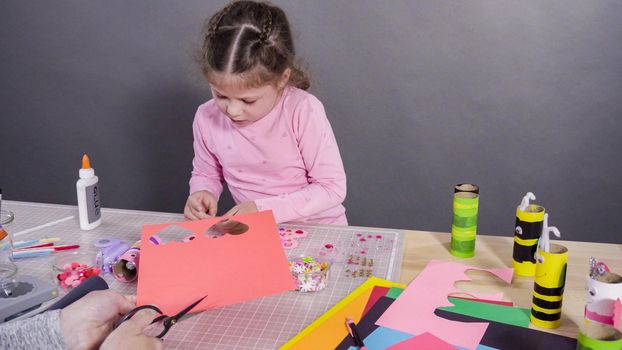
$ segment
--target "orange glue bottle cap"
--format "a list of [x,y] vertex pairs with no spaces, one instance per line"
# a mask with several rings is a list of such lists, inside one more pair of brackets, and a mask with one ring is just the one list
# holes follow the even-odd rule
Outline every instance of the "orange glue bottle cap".
[[94,177],[95,173],[93,168],[91,168],[90,161],[89,157],[85,153],[82,158],[82,167],[79,171],[79,177],[82,178],[89,178]]

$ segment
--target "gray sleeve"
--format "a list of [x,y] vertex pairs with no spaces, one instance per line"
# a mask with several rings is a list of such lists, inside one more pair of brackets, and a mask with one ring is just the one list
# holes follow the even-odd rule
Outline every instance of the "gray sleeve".
[[67,349],[60,327],[60,310],[54,310],[36,316],[31,318],[0,324],[0,349],[9,349],[13,350],[30,349],[38,349],[63,350]]

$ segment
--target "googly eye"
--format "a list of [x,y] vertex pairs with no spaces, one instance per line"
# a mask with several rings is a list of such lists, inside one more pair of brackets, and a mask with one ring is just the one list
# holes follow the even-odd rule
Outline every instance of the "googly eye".
[[539,263],[543,263],[544,261],[544,257],[536,254],[535,259],[536,257],[536,259]]
[[593,297],[597,295],[597,289],[594,287],[590,287],[589,291],[588,292],[590,295],[591,296]]
[[522,233],[522,228],[519,226],[518,225],[515,229],[515,233],[519,235],[522,235],[523,231]]

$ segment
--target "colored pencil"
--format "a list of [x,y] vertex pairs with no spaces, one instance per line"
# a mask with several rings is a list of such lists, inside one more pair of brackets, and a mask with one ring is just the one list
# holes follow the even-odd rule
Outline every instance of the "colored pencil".
[[51,252],[65,250],[75,249],[80,248],[80,245],[61,245],[57,246],[40,248],[28,249],[30,248],[25,248],[14,250],[14,252],[47,252],[47,251]]
[[29,246],[36,245],[44,243],[56,242],[61,240],[61,238],[59,237],[47,237],[49,238],[45,238],[33,240],[27,240],[17,241],[13,242],[13,247],[16,248],[21,248]]
[[13,252],[12,257],[14,259],[18,259],[34,257],[48,256],[52,253],[51,251],[41,252],[21,251],[17,251],[19,252]]

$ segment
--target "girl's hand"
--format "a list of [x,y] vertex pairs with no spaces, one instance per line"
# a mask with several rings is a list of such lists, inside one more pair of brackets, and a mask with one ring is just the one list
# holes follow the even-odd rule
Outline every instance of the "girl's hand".
[[184,209],[184,215],[187,219],[194,220],[205,219],[209,217],[215,216],[217,212],[217,204],[218,200],[212,193],[206,190],[202,190],[193,193],[189,196]]
[[249,202],[244,202],[239,204],[235,206],[222,216],[226,217],[234,215],[241,214],[257,212],[259,210],[254,202],[255,201],[247,201]]

